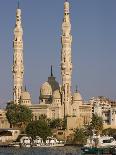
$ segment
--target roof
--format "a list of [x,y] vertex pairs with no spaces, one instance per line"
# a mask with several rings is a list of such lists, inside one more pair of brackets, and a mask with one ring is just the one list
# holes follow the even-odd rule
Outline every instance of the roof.
[[73,96],[73,100],[76,101],[82,101],[83,100],[81,95],[79,91],[78,91],[74,93]]
[[31,100],[31,97],[28,91],[23,91],[21,95],[21,99],[24,100]]

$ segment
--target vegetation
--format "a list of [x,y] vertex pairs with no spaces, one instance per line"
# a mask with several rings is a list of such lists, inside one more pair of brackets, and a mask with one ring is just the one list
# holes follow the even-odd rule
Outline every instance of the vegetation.
[[73,142],[75,144],[85,144],[87,140],[86,131],[86,130],[82,128],[80,129],[77,128],[74,133],[74,137]]
[[[92,119],[92,121],[91,121],[89,126],[88,127],[89,131],[88,129],[89,132],[93,131],[97,134],[98,134],[102,133],[103,127],[103,121],[101,116],[100,118],[97,114],[93,114]],[[88,134],[91,135],[91,133]]]
[[116,129],[108,128],[106,130],[105,128],[102,132],[102,135],[108,135],[114,137],[116,140]]
[[53,119],[55,120],[51,120],[50,124],[50,128],[55,129],[62,128],[62,120],[60,119]]
[[72,143],[77,144],[85,144],[87,140],[88,137],[93,135],[93,132],[97,134],[100,134],[102,132],[103,128],[103,123],[102,118],[97,115],[93,114],[92,119],[92,120],[89,125],[85,126],[85,128],[81,128],[79,129],[77,128],[74,132]]
[[62,119],[56,118],[58,119],[51,120],[50,123],[50,128],[55,129],[66,129],[66,119]]
[[6,111],[6,116],[11,126],[11,127],[15,127],[22,128],[22,129],[26,127],[27,124],[31,121],[33,116],[32,113],[32,111],[26,106],[18,104],[20,105],[17,105],[12,103],[8,103],[10,104],[7,104]]
[[39,117],[39,120],[42,120],[47,121],[47,116],[45,114],[41,114]]
[[25,130],[27,135],[32,137],[33,139],[37,136],[41,136],[39,137],[43,138],[44,142],[45,141],[47,137],[52,135],[51,130],[47,123],[43,120],[39,120],[31,122],[27,125],[26,130]]

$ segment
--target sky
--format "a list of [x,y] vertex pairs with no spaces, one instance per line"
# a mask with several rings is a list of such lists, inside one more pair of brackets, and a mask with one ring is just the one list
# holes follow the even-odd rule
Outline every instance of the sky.
[[[110,98],[116,101],[116,0],[69,0],[70,4],[70,12],[72,28],[72,31],[71,31],[73,39],[72,46],[72,61],[73,65],[72,82],[72,92],[74,92],[76,84],[84,100],[88,101],[91,97],[96,96],[105,96]],[[50,66],[53,65],[53,73],[57,80],[61,83],[60,63],[61,45],[61,26],[63,18],[63,10],[64,0],[20,0],[20,7],[22,11],[22,22],[24,33],[23,39],[24,41],[24,66],[25,70],[24,77],[24,85],[26,84],[27,88],[31,95],[33,103],[39,103],[39,93],[41,85],[45,82],[50,74]],[[0,107],[6,106],[6,102],[12,99],[12,86],[13,88],[12,71],[11,71],[13,60],[13,40],[14,36],[13,31],[15,24],[15,20],[17,4],[17,0],[0,0],[1,4],[0,5]]]

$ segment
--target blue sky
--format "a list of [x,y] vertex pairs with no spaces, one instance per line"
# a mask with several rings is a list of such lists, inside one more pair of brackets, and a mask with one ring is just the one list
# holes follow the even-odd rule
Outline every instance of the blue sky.
[[[116,83],[115,85],[116,77],[116,0],[69,0],[71,7],[70,11],[71,11],[72,34],[73,38],[72,51],[73,68],[72,83],[72,91],[76,90],[75,89],[75,85],[78,84],[78,88],[81,93],[84,100],[88,100],[90,97],[101,95],[106,96],[112,99],[116,99]],[[47,79],[50,74],[50,65],[53,64],[53,72],[59,82],[61,78],[60,75],[60,61],[61,43],[60,39],[61,35],[61,27],[63,16],[63,0],[52,0],[48,1],[44,0],[20,0],[20,6],[22,10],[22,23],[24,31],[24,63],[25,69],[24,82],[27,86],[27,88],[31,94],[33,103],[38,103],[38,100],[40,87]],[[12,74],[11,70],[12,66],[13,50],[12,43],[13,45],[13,31],[15,23],[15,17],[17,4],[17,0],[1,0],[0,11],[0,79],[0,106],[5,105],[6,102],[12,98]]]

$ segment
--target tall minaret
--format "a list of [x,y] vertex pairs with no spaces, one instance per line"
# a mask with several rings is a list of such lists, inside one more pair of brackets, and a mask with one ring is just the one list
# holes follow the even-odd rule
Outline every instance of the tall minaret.
[[14,35],[13,46],[14,50],[13,59],[13,65],[12,69],[13,77],[13,100],[15,104],[19,104],[20,99],[22,91],[23,85],[23,78],[24,72],[23,57],[23,31],[21,23],[21,9],[19,7],[19,1],[18,3],[18,7],[16,11],[16,22],[14,30]]
[[69,2],[65,1],[64,6],[64,16],[62,26],[62,34],[61,41],[62,45],[61,56],[61,68],[62,84],[62,104],[64,104],[64,116],[70,116],[71,114],[71,107],[70,109],[71,103],[71,84],[72,68],[71,51],[72,38],[71,31],[70,15],[69,6]]

